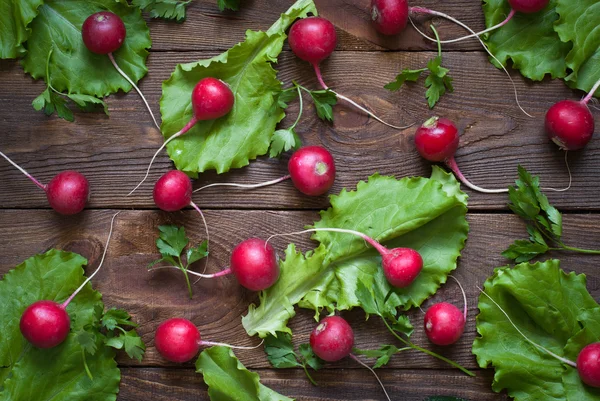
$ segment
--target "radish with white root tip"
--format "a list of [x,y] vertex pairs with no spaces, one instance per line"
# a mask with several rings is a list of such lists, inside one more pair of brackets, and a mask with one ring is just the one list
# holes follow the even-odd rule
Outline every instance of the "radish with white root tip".
[[462,286],[458,280],[452,276],[448,276],[455,280],[459,286],[463,297],[464,306],[462,313],[455,305],[445,302],[437,303],[430,307],[425,314],[424,321],[424,326],[425,332],[429,340],[434,344],[442,346],[446,346],[456,343],[463,334],[467,318],[467,312],[468,308],[466,295]]
[[[276,254],[274,248],[264,240],[257,238],[250,238],[237,245],[232,251],[230,261],[230,266],[216,273],[210,274],[203,274],[188,270],[187,273],[206,279],[211,279],[233,274],[242,286],[252,291],[261,291],[270,287],[276,282],[279,277],[280,270]],[[174,266],[164,266],[150,269],[150,270],[171,269],[181,270]]]
[[66,309],[70,303],[92,278],[98,273],[102,266],[109,246],[113,230],[113,224],[118,212],[111,218],[110,229],[102,257],[98,267],[62,304],[51,300],[40,300],[30,305],[23,313],[20,320],[20,330],[24,337],[33,345],[38,348],[52,348],[62,343],[67,337],[70,331],[70,325],[71,321]]
[[219,187],[223,186],[234,187],[244,189],[253,189],[273,185],[291,179],[295,187],[304,194],[310,196],[319,196],[325,194],[331,187],[335,180],[336,171],[334,159],[329,151],[323,147],[317,146],[307,146],[298,150],[293,154],[288,163],[288,168],[289,174],[277,179],[257,184],[218,183],[210,184],[194,190],[194,193],[213,187]]
[[501,306],[488,294],[485,291],[478,287],[481,293],[485,295],[501,312],[508,320],[514,329],[529,343],[539,350],[555,358],[565,364],[577,369],[579,376],[584,383],[592,387],[600,388],[600,342],[592,343],[583,348],[579,353],[576,362],[560,356],[531,340],[519,329]]
[[60,214],[65,215],[73,215],[82,211],[89,199],[90,195],[89,184],[85,176],[78,172],[70,170],[64,171],[58,174],[47,184],[43,184],[32,176],[25,170],[0,151],[0,155],[32,181],[37,187],[43,190],[46,194],[48,202],[53,209]]
[[200,80],[193,89],[191,96],[193,115],[189,122],[179,131],[168,138],[155,153],[150,162],[144,177],[137,185],[127,196],[129,196],[143,184],[148,177],[152,166],[157,156],[167,145],[171,141],[185,134],[199,122],[213,120],[223,117],[230,113],[234,105],[235,97],[228,84],[217,78],[208,77]]
[[223,343],[206,341],[202,340],[199,329],[189,320],[182,318],[171,318],[160,324],[155,333],[154,345],[161,356],[169,361],[177,363],[184,363],[189,361],[197,355],[201,347],[216,346],[223,346],[235,349],[240,349],[251,350],[259,347],[263,342],[253,347],[239,346],[235,346]]
[[388,282],[393,286],[397,288],[404,288],[410,286],[422,270],[423,266],[423,260],[420,254],[416,250],[408,248],[399,248],[389,249],[365,234],[354,230],[334,228],[314,228],[292,233],[280,234],[273,235],[267,239],[267,244],[273,237],[299,235],[311,232],[333,232],[350,234],[361,238],[368,243],[379,252],[382,258],[382,266],[384,274]]
[[[512,84],[516,102],[521,111],[529,117],[534,117],[525,110],[520,103],[516,86],[513,79],[505,67],[487,47],[480,37],[485,33],[490,32],[503,26],[509,22],[517,11],[527,13],[526,9],[533,10],[524,3],[532,2],[529,0],[510,0],[513,9],[506,20],[495,26],[477,33],[468,26],[460,21],[446,14],[436,11],[421,7],[408,7],[408,0],[372,0],[371,7],[371,15],[374,26],[381,33],[385,35],[394,35],[399,33],[407,26],[407,22],[410,21],[415,30],[423,37],[433,42],[439,42],[436,38],[431,37],[427,35],[418,28],[410,17],[410,14],[426,14],[445,18],[457,24],[462,27],[470,33],[470,35],[460,38],[452,40],[445,40],[439,41],[440,46],[442,44],[452,43],[467,39],[476,37],[490,57],[494,59],[503,70]],[[548,3],[549,0],[532,0],[538,3],[545,3],[540,9],[544,8]]]
[[388,401],[392,401],[391,400],[383,384],[373,369],[358,359],[357,356],[351,353],[354,343],[354,334],[352,329],[346,320],[338,316],[330,316],[321,320],[314,330],[310,334],[310,345],[314,353],[323,360],[329,362],[333,362],[338,361],[346,357],[349,357],[373,373],[385,394]]
[[113,53],[119,49],[125,41],[126,35],[126,28],[121,18],[117,15],[109,11],[103,11],[90,15],[84,22],[82,26],[82,39],[87,49],[96,54],[107,55],[117,72],[125,78],[139,94],[148,110],[155,125],[160,131],[160,127],[144,95],[138,87],[118,65],[114,57]]
[[337,35],[334,25],[327,19],[320,17],[308,17],[295,22],[292,26],[289,33],[288,40],[291,48],[295,55],[301,59],[310,63],[313,67],[319,83],[323,89],[331,91],[337,98],[345,101],[381,123],[395,129],[403,130],[413,125],[399,127],[388,123],[354,101],[330,89],[325,83],[322,76],[319,64],[333,53],[337,44]]

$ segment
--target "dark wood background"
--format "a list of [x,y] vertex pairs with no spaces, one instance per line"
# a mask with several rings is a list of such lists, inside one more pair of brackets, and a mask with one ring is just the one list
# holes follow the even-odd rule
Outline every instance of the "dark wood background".
[[[75,124],[35,112],[30,103],[44,88],[43,82],[33,82],[15,61],[0,61],[0,149],[44,183],[63,169],[77,169],[89,178],[93,195],[87,210],[77,216],[65,218],[48,209],[44,194],[7,163],[0,162],[0,273],[4,273],[25,259],[53,247],[79,252],[90,260],[90,268],[97,266],[112,214],[121,209],[108,259],[93,285],[103,293],[105,304],[130,310],[149,349],[142,364],[119,356],[123,379],[118,400],[208,400],[205,386],[191,363],[183,366],[164,362],[153,348],[153,333],[161,320],[183,315],[198,325],[205,339],[243,345],[255,345],[258,339],[246,337],[240,319],[257,295],[242,289],[233,278],[198,282],[193,300],[188,299],[183,278],[175,271],[148,273],[144,267],[157,256],[154,243],[159,223],[184,224],[192,240],[203,240],[204,232],[197,215],[192,210],[170,214],[156,210],[151,197],[152,183],[172,166],[166,154],[160,155],[148,182],[131,197],[124,197],[143,174],[150,158],[162,140],[136,93],[118,94],[107,98],[111,115],[76,113]],[[513,72],[524,107],[536,117],[530,120],[514,104],[512,88],[503,73],[491,66],[476,40],[445,47],[444,60],[455,80],[455,92],[444,97],[433,112],[426,107],[422,82],[391,93],[382,88],[402,68],[421,68],[436,50],[409,28],[396,38],[379,37],[368,23],[368,0],[321,0],[316,2],[322,15],[332,20],[338,28],[339,44],[336,53],[322,65],[324,76],[333,88],[372,109],[391,122],[421,122],[434,113],[457,121],[462,133],[457,159],[466,176],[478,185],[494,188],[513,184],[518,163],[542,177],[543,186],[564,187],[568,180],[561,151],[548,141],[543,129],[543,114],[553,102],[581,97],[559,81],[529,82]],[[378,372],[393,399],[416,401],[438,394],[461,396],[474,401],[507,399],[491,391],[492,370],[479,370],[470,351],[475,332],[477,289],[496,267],[508,263],[499,254],[512,240],[526,236],[524,225],[507,211],[507,195],[486,195],[469,192],[470,235],[456,274],[467,288],[470,316],[465,335],[454,347],[431,347],[421,329],[422,311],[409,313],[416,328],[413,340],[476,370],[477,378],[470,378],[423,354],[407,352]],[[153,46],[148,60],[149,74],[140,84],[156,114],[162,84],[177,64],[210,57],[242,40],[245,29],[265,29],[294,2],[290,0],[247,0],[240,12],[219,12],[213,0],[197,0],[189,6],[185,24],[149,20]],[[335,157],[339,173],[332,194],[377,172],[399,176],[429,175],[430,165],[419,157],[412,144],[413,128],[402,132],[389,129],[351,109],[337,105],[334,125],[322,123],[310,107],[298,129],[305,143],[326,146]],[[252,192],[250,196],[240,191],[205,191],[194,199],[206,212],[212,240],[209,270],[214,272],[226,265],[231,248],[247,237],[298,229],[318,218],[318,211],[328,205],[327,197],[309,198],[302,196],[288,183]],[[313,388],[301,370],[272,370],[261,349],[235,352],[244,364],[261,375],[264,384],[286,395],[301,400],[381,400],[385,398],[370,373],[350,360],[332,364],[314,376],[321,385]],[[584,151],[569,154],[574,179],[571,191],[549,194],[551,201],[565,212],[565,241],[583,247],[600,248],[600,152],[597,138]],[[220,176],[207,172],[194,184],[198,186],[218,181],[259,182],[285,175],[287,158],[272,161],[264,156],[245,168]],[[484,27],[480,0],[423,0],[420,4],[458,17],[477,30]],[[394,342],[375,318],[366,323],[360,310],[344,314],[354,326],[357,347],[368,348]],[[588,289],[598,299],[600,295],[599,257],[557,253],[566,269],[588,274]],[[318,87],[310,67],[285,49],[278,65],[282,82],[297,80],[308,87]],[[300,311],[291,323],[297,343],[307,342],[314,323],[310,312]],[[423,307],[438,301],[462,302],[457,286],[450,283]],[[435,21],[443,38],[455,37],[465,33],[445,21]],[[307,251],[314,245],[306,237],[298,242]],[[286,244],[282,240],[274,242],[281,254]],[[295,119],[296,103],[288,112]]]

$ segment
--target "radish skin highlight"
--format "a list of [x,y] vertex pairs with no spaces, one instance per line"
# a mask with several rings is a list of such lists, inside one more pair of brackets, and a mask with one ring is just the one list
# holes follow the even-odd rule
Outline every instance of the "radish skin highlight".
[[113,53],[121,47],[126,37],[126,28],[121,18],[117,15],[109,11],[103,11],[90,15],[84,22],[82,26],[82,38],[87,49],[96,54],[107,55],[114,67],[121,76],[128,81],[131,86],[135,89],[142,99],[155,125],[160,131],[160,127],[144,95],[138,87],[118,65],[114,57]]
[[155,333],[154,343],[157,350],[163,358],[169,361],[177,363],[184,363],[189,361],[197,355],[201,347],[216,346],[225,346],[230,348],[248,350],[255,349],[261,346],[263,341],[256,346],[251,347],[243,346],[235,346],[223,343],[206,341],[202,340],[198,328],[189,320],[182,318],[173,318],[165,321],[159,325]]
[[39,188],[43,190],[46,194],[48,202],[53,209],[60,214],[65,215],[73,215],[82,211],[89,200],[90,195],[89,184],[85,176],[78,172],[71,170],[64,171],[56,175],[47,185],[43,184],[31,175],[24,169],[9,158],[4,153],[0,152],[0,155],[27,177]]
[[45,349],[54,347],[64,342],[70,331],[70,318],[65,309],[75,297],[85,286],[100,270],[103,265],[108,249],[112,235],[114,221],[119,212],[112,216],[110,225],[110,229],[102,257],[96,270],[61,304],[51,300],[44,300],[38,301],[30,305],[23,313],[20,320],[20,330],[26,340],[36,347]]
[[167,145],[171,141],[185,134],[199,122],[202,121],[214,120],[226,116],[234,107],[235,97],[228,84],[223,81],[216,78],[208,77],[200,80],[193,89],[191,96],[193,115],[189,122],[179,131],[168,138],[155,153],[150,162],[144,177],[137,185],[127,196],[133,194],[145,181],[148,177],[152,166],[157,156]]

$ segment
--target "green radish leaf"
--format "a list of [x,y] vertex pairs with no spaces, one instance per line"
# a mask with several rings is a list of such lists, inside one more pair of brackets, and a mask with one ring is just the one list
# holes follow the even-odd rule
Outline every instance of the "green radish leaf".
[[333,121],[333,110],[332,106],[337,105],[337,98],[334,92],[330,90],[319,90],[317,91],[309,91],[310,94],[314,102],[318,117],[325,121]]
[[239,10],[239,8],[241,0],[217,0],[217,3],[220,10],[223,11],[226,9],[229,9],[235,11]]
[[[581,349],[589,339],[581,332],[587,317],[586,313],[596,312],[599,306],[587,290],[585,276],[561,271],[558,260],[551,260],[543,263],[529,264],[525,263],[512,267],[496,268],[494,273],[485,283],[485,292],[503,308],[517,328],[531,340],[561,357],[574,359],[574,350]],[[563,363],[534,346],[519,334],[500,310],[485,294],[480,294],[478,307],[480,312],[477,318],[477,330],[479,335],[473,345],[473,351],[481,368],[493,365],[495,373],[492,389],[497,392],[504,390],[517,401],[544,400],[598,400],[600,393],[573,381],[573,374],[577,375],[576,369]],[[592,330],[597,327],[595,320],[588,329]]]
[[600,77],[600,31],[598,27],[600,23],[600,5],[597,0],[579,0],[574,2],[570,0],[557,0],[556,11],[561,18],[554,24],[554,29],[562,41],[572,43],[573,47],[566,57],[566,64],[571,73],[565,79],[569,86],[589,92]]
[[43,4],[43,0],[4,0],[0,2],[0,59],[15,58],[23,56],[26,52],[23,44],[29,37],[31,33],[30,24],[33,19],[37,16],[39,7]]
[[268,359],[272,366],[276,368],[292,368],[302,366],[297,360],[297,357],[292,344],[292,337],[289,333],[277,332],[276,335],[269,335],[265,338],[264,349]]
[[[549,5],[543,10],[537,13],[529,14],[517,12],[513,19],[504,26],[486,35],[483,39],[492,53],[505,65],[511,60],[514,68],[519,70],[523,76],[536,81],[540,81],[548,74],[553,78],[564,78],[567,74],[566,56],[572,48],[572,44],[562,42],[555,30],[555,24],[559,17],[556,11],[558,0],[550,0]],[[510,4],[505,0],[484,0],[483,10],[486,20],[486,25],[490,27],[503,21],[510,11]],[[574,3],[567,0],[570,5]]]
[[396,76],[395,80],[385,85],[384,88],[393,91],[397,91],[403,86],[405,82],[415,82],[419,79],[423,72],[428,70],[424,68],[416,70],[406,69],[402,70],[400,74]]
[[39,14],[31,24],[31,34],[27,42],[28,51],[22,62],[24,70],[36,79],[46,79],[46,63],[49,51],[53,49],[49,67],[52,85],[57,91],[65,93],[103,97],[121,90],[128,91],[133,88],[115,69],[107,56],[92,53],[85,47],[81,35],[81,27],[86,18],[95,12],[107,10],[119,15],[127,28],[127,36],[122,46],[114,54],[117,63],[124,72],[136,83],[147,73],[145,62],[151,42],[148,28],[138,8],[128,6],[124,0],[96,0],[92,2],[72,0],[47,0],[38,8]]
[[202,374],[205,382],[209,388],[208,395],[212,401],[229,401],[233,400],[244,401],[294,401],[291,399],[281,395],[261,384],[258,374],[247,370],[234,354],[230,347],[216,346],[207,349],[202,352],[196,362],[196,371]]
[[[68,306],[67,311],[71,319],[71,332],[63,343],[51,349],[39,349],[31,346],[23,337],[19,328],[20,317],[28,306],[39,300],[51,300],[63,303],[85,280],[83,268],[87,260],[78,254],[55,250],[51,250],[43,254],[33,256],[6,274],[0,282],[0,301],[3,306],[0,316],[0,326],[2,330],[2,340],[0,344],[0,401],[25,400],[84,401],[114,401],[118,392],[120,373],[116,363],[114,350],[103,345],[104,334],[99,330],[98,312],[104,309],[100,294],[87,284]],[[86,357],[87,365],[94,379],[90,381],[85,372],[81,353],[83,349],[94,353]],[[94,348],[94,336],[97,340]]]
[[[394,290],[385,307],[388,314],[397,308],[405,310],[418,306],[445,282],[448,274],[455,269],[468,232],[466,217],[466,198],[454,176],[434,166],[431,178],[412,177],[398,180],[392,177],[374,175],[366,182],[360,182],[355,191],[343,190],[339,195],[330,197],[332,207],[321,213],[321,221],[314,223],[315,228],[342,228],[360,231],[390,247],[409,247],[419,251],[424,261],[424,269],[410,287]],[[280,278],[274,285],[259,294],[260,306],[251,305],[242,322],[248,334],[264,337],[278,331],[290,333],[286,322],[295,315],[294,305],[315,310],[316,318],[324,308],[329,312],[362,306],[357,296],[358,286],[361,281],[368,288],[376,287],[383,295],[392,290],[386,280],[376,274],[381,268],[381,257],[360,238],[348,234],[324,232],[317,232],[312,237],[321,244],[316,249],[303,255],[297,252],[293,243],[287,248],[285,260],[280,262]]]
[[192,0],[132,0],[132,4],[149,13],[152,18],[161,18],[171,20],[175,20],[178,22],[183,22],[186,17],[186,7],[190,4]]
[[191,63],[178,65],[169,79],[163,83],[163,93],[160,101],[162,120],[161,129],[166,138],[181,130],[192,118],[191,94],[194,87],[202,78],[213,77],[221,79],[229,85],[235,96],[235,105],[228,115],[216,120],[199,122],[187,133],[169,143],[166,148],[177,168],[192,176],[213,168],[219,173],[247,165],[249,161],[267,153],[277,124],[286,115],[277,100],[283,86],[276,76],[277,71],[272,67],[280,53],[286,38],[285,31],[295,19],[305,17],[310,13],[317,14],[312,0],[299,0],[266,32],[247,31],[246,40],[214,58]]
[[290,150],[296,150],[300,148],[302,144],[301,140],[293,128],[287,129],[282,129],[275,131],[271,139],[271,143],[269,152],[269,156],[272,158],[280,156],[281,154]]

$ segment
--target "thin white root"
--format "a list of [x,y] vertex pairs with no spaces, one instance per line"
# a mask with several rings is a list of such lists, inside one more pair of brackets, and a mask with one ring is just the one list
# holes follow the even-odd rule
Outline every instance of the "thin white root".
[[569,177],[569,183],[567,187],[562,189],[557,189],[549,187],[547,188],[542,188],[542,190],[548,190],[558,192],[563,192],[567,191],[571,188],[572,184],[572,175],[568,161],[568,151],[565,151],[565,162]]
[[222,346],[234,349],[248,350],[252,350],[260,347],[264,342],[264,338],[258,345],[254,346],[235,346],[224,343],[207,341],[202,341],[201,340],[200,345],[205,346]]
[[359,360],[355,355],[351,354],[349,356],[355,361],[361,365],[366,368],[373,374],[380,385],[388,401],[392,401],[391,400],[383,384],[378,376],[374,370],[366,364]]
[[402,127],[393,125],[383,120],[368,110],[349,98],[334,91],[330,89],[328,89],[332,92],[340,99],[341,99],[352,105],[365,113],[379,122],[389,127],[399,130],[404,130],[413,126],[415,123]]

